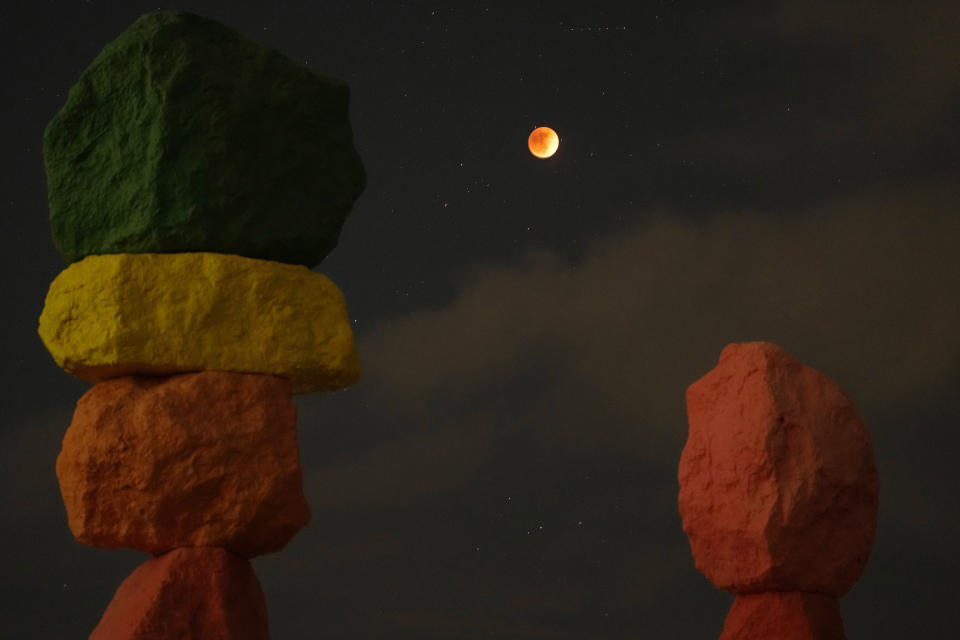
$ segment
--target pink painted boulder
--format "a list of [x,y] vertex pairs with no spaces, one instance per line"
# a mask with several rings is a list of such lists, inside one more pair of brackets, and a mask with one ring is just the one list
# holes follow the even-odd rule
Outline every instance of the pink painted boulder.
[[697,568],[717,587],[737,594],[776,591],[809,591],[838,597],[848,592],[865,568],[875,535],[878,501],[878,479],[869,434],[850,399],[830,378],[803,364],[775,344],[765,342],[729,344],[721,353],[718,365],[686,390],[689,432],[679,465],[679,510]]
[[755,594],[738,595],[726,618],[720,640],[846,640],[837,598],[820,594],[801,592],[768,592]]
[[89,640],[159,640],[182,639],[225,640],[269,640],[267,609],[263,592],[248,560],[232,554],[221,548],[199,547],[176,549],[142,564],[122,582]]

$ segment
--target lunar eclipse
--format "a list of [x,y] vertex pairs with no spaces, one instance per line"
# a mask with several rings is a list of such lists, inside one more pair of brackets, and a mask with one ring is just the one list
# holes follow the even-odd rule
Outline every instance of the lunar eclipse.
[[559,145],[559,138],[556,132],[550,127],[542,126],[534,129],[528,137],[528,146],[531,153],[538,158],[548,158],[555,154]]

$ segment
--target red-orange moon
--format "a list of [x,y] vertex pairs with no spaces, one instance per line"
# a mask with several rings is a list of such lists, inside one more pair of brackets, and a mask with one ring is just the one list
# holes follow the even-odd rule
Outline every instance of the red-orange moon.
[[559,138],[556,132],[550,127],[542,126],[534,129],[528,137],[528,146],[531,153],[538,158],[547,158],[553,155],[557,151],[559,144]]

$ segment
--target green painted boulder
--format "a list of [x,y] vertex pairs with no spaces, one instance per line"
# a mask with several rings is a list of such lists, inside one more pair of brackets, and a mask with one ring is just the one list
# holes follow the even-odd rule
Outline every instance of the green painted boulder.
[[193,252],[209,251],[315,267],[336,245],[342,225],[365,185],[365,171],[354,146],[348,112],[349,90],[346,83],[316,72],[268,47],[249,40],[213,20],[183,12],[167,11],[146,14],[104,48],[70,91],[65,105],[46,127],[43,149],[48,182],[51,227],[55,245],[69,264],[92,254]]

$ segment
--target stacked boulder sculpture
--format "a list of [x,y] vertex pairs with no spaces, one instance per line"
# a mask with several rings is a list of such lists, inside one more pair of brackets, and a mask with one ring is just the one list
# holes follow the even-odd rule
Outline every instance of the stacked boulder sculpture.
[[730,344],[722,352],[717,366],[687,389],[689,433],[679,465],[679,510],[697,568],[717,587],[736,594],[720,640],[842,640],[845,634],[837,600],[851,589],[864,570],[875,536],[879,485],[869,433],[851,401],[826,375],[806,366],[778,346],[768,342]]
[[346,84],[315,72],[211,20],[183,12],[147,13],[107,46],[82,75],[44,134],[52,239],[69,266],[52,282],[39,323],[39,334],[60,368],[94,385],[79,401],[55,465],[70,528],[78,542],[99,547],[136,549],[154,555],[122,583],[90,638],[108,640],[188,638],[261,640],[269,637],[265,599],[248,559],[282,549],[309,521],[298,451],[294,394],[343,389],[359,379],[360,369],[343,295],[327,277],[310,271],[335,247],[342,225],[365,185],[364,169],[353,145]]

